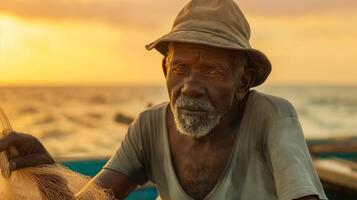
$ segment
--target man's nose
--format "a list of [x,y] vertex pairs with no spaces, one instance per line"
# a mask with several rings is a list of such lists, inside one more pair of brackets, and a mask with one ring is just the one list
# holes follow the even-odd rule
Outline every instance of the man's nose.
[[204,86],[202,82],[193,76],[187,77],[182,87],[181,92],[187,96],[193,97],[194,98],[198,98],[204,95],[205,89],[204,91]]

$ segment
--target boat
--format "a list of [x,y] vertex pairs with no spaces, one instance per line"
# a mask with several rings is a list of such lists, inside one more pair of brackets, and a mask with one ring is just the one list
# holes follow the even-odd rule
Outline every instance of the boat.
[[323,158],[338,158],[352,161],[357,162],[357,136],[351,136],[349,137],[339,137],[316,139],[311,139],[307,140],[307,143],[309,148],[310,154],[314,157],[322,159]]
[[[308,147],[313,159],[314,165],[322,183],[327,196],[331,200],[357,200],[357,137],[351,137],[349,138],[337,138],[317,139],[307,140]],[[56,158],[57,161],[69,169],[87,176],[93,177],[100,171],[109,158],[109,157],[104,156],[102,157],[74,157]],[[143,186],[139,187],[128,196],[125,200],[153,200],[158,197],[158,193],[153,183],[150,183]]]
[[319,176],[325,192],[330,200],[357,200],[357,136],[352,136],[350,137],[340,137],[320,139],[313,139],[307,140],[308,147],[314,163],[314,166]]
[[[100,171],[107,161],[108,161],[109,157],[105,156],[101,156],[103,157],[59,157],[54,159],[65,167],[68,168],[73,171],[81,174],[86,176],[93,177]],[[146,185],[140,186],[134,191],[127,196],[125,200],[153,200],[157,199],[158,195],[158,192],[155,187],[153,183],[147,183]]]

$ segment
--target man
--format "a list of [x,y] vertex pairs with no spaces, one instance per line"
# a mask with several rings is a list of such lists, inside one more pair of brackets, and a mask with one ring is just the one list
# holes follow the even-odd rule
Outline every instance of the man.
[[[271,64],[264,54],[257,50],[251,48],[249,43],[250,31],[248,23],[240,10],[233,0],[192,0],[177,16],[171,32],[154,42],[146,46],[149,50],[155,48],[164,55],[162,66],[166,81],[170,102],[155,106],[141,113],[131,125],[120,147],[96,177],[89,184],[94,182],[102,184],[106,188],[110,188],[118,199],[122,199],[139,184],[143,184],[150,180],[156,184],[162,199],[280,199],[284,200],[299,199],[327,199],[312,164],[296,113],[291,104],[283,99],[260,93],[249,88],[262,84],[271,72]],[[13,133],[0,141],[0,150],[4,150],[13,145],[20,149],[21,157],[10,160],[12,170],[30,166],[52,163],[51,157],[39,142],[33,137],[17,133]],[[85,187],[77,197],[86,192]]]

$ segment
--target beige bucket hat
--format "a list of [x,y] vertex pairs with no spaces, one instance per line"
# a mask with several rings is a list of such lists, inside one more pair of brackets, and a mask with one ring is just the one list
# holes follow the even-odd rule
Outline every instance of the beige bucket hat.
[[249,62],[249,67],[254,67],[256,70],[256,79],[252,86],[256,86],[262,84],[267,78],[271,71],[271,64],[267,57],[260,51],[252,48],[249,42],[250,34],[250,28],[246,19],[237,4],[232,0],[192,0],[181,10],[175,20],[171,31],[167,34],[146,46],[146,50],[156,49],[165,56],[168,49],[168,44],[171,42],[178,42],[200,44],[209,46],[243,51],[247,53]]

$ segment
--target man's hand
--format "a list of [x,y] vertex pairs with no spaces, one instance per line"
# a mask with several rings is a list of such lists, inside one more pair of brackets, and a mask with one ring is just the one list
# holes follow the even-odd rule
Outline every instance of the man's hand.
[[[29,167],[33,167],[48,164],[55,164],[54,160],[38,139],[30,135],[16,132],[12,132],[0,139],[0,151],[6,151],[9,160],[10,170],[12,171],[23,168]],[[52,199],[52,197],[59,197],[62,199],[71,200],[75,199],[73,194],[68,187],[66,180],[56,174],[33,174],[36,178],[38,182],[36,183],[44,183],[42,184],[38,184],[43,200]],[[17,149],[17,155],[13,155],[11,151],[9,151],[11,146]]]
[[[6,151],[9,159],[10,169],[12,171],[23,168],[28,167],[32,167],[47,164],[55,164],[54,160],[45,148],[38,139],[30,135],[16,132],[12,132],[0,139],[0,151]],[[15,147],[19,155],[11,155],[9,150],[10,146]]]

